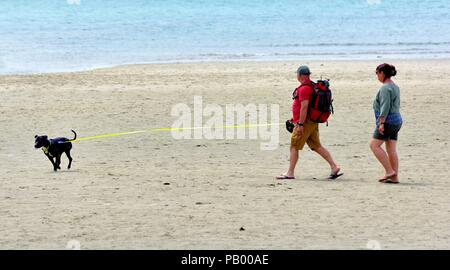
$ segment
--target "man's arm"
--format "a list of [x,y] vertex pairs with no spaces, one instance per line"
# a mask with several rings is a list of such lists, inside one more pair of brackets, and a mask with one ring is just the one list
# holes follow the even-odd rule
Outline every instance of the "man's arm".
[[306,120],[308,110],[309,100],[305,100],[301,101],[301,107],[299,119],[299,123],[300,123],[304,124]]
[[[308,110],[309,100],[304,100],[302,101],[301,102],[301,106],[299,119],[299,123],[304,124],[306,120]],[[297,132],[300,137],[302,137],[304,132],[304,128],[303,125],[297,127]]]

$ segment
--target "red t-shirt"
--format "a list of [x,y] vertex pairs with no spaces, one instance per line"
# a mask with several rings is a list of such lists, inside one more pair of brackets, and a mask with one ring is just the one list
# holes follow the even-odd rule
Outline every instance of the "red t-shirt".
[[292,116],[293,114],[292,120],[295,124],[299,121],[301,106],[301,102],[305,100],[309,100],[310,103],[312,99],[313,88],[309,83],[312,81],[307,81],[301,85],[297,88],[294,94],[294,95],[298,97],[294,99],[292,105]]

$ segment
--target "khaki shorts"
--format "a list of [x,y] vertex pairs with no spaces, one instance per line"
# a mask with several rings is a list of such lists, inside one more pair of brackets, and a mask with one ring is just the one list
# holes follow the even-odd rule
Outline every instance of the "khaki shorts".
[[295,146],[297,150],[302,150],[306,142],[306,145],[307,143],[309,147],[312,151],[321,147],[321,145],[319,137],[319,130],[318,123],[315,123],[309,120],[307,120],[304,124],[304,133],[302,137],[297,136],[297,129],[300,128],[296,125],[292,133],[291,142],[291,146]]

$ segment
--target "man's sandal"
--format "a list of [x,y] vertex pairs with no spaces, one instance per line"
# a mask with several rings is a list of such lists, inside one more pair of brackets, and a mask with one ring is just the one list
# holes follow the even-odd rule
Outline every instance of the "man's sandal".
[[385,180],[380,183],[396,184],[399,184],[399,181],[397,180],[393,180],[389,178]]

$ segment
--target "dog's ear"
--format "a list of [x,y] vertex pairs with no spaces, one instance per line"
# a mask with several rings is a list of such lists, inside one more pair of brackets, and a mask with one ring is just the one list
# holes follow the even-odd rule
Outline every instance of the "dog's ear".
[[37,138],[38,136],[39,135],[35,135],[34,138]]
[[48,139],[48,137],[49,136],[46,135],[42,136],[44,139]]

